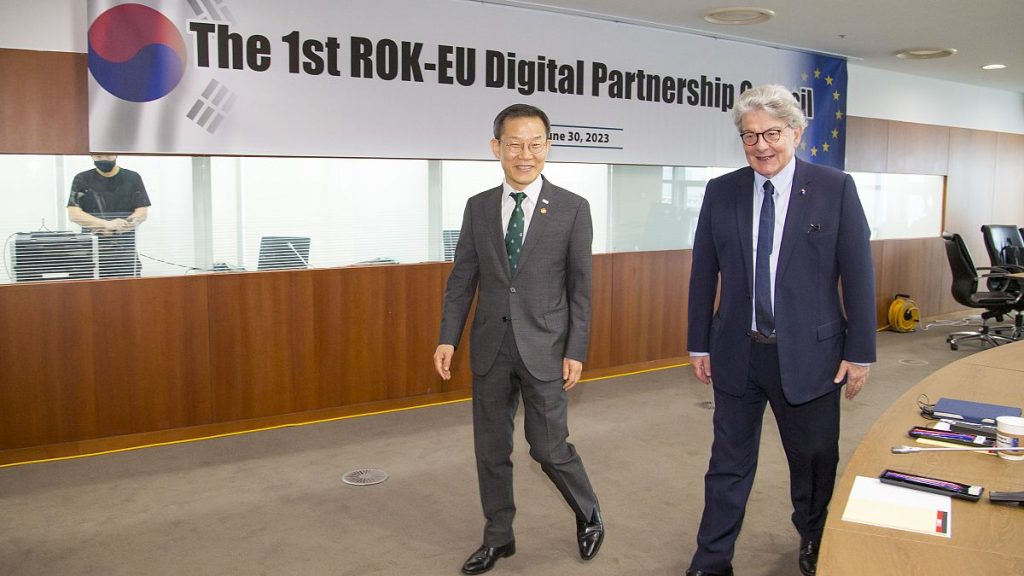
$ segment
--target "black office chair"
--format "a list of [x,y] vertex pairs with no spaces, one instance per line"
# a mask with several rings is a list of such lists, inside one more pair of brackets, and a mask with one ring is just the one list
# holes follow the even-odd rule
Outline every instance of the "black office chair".
[[1019,272],[1024,271],[1024,239],[1020,230],[1014,225],[983,225],[981,229],[988,254],[992,266],[1004,268],[1011,272]]
[[[1024,272],[1024,240],[1019,229],[1013,225],[982,225],[981,230],[992,267],[1004,270],[1008,273],[1015,273]],[[1024,291],[1024,282],[1010,278],[991,278],[986,281],[990,291],[1003,291],[1016,294]],[[1015,340],[1024,335],[1021,313],[1024,308],[1024,300],[1018,308],[1014,323],[1015,327],[1012,336]]]
[[[993,318],[1000,322],[1019,306],[1022,297],[1020,293],[1014,294],[1003,291],[978,291],[979,281],[983,278],[1005,276],[1005,271],[998,269],[989,274],[979,275],[967,247],[959,234],[942,233],[943,239],[952,275],[951,294],[957,302],[966,307],[985,310],[981,315],[982,325],[979,330],[971,332],[958,332],[948,335],[947,340],[952,350],[958,350],[960,342],[974,340],[994,345],[1012,342],[1014,338],[998,333],[1002,329],[1013,329],[1013,327],[992,328],[987,323],[988,319]],[[980,268],[980,270],[994,270],[991,268]]]

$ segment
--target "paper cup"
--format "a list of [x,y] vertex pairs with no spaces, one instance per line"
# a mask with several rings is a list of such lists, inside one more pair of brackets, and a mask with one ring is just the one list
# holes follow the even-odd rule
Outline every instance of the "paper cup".
[[997,435],[996,442],[996,447],[1007,448],[1021,447],[1021,450],[1003,451],[998,451],[998,454],[1001,458],[1009,460],[1024,460],[1024,418],[1012,416],[1001,416],[996,418]]

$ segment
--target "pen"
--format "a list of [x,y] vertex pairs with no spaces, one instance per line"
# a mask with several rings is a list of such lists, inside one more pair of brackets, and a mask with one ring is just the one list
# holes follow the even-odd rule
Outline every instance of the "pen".
[[904,454],[931,451],[972,451],[981,452],[1004,451],[1011,451],[1024,452],[1024,447],[966,447],[947,447],[925,448],[902,445],[890,447],[893,454]]

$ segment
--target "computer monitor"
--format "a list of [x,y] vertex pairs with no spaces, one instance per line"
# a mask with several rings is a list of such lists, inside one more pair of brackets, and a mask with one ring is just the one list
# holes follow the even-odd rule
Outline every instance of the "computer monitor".
[[265,236],[261,238],[258,265],[258,270],[295,269],[309,268],[310,237],[276,236]]
[[33,232],[15,234],[10,249],[11,273],[16,282],[80,279],[98,278],[99,266],[97,244],[97,237],[91,234],[68,232]]
[[443,258],[445,262],[450,262],[454,260],[454,256],[460,233],[460,229],[444,229],[442,232],[442,242]]

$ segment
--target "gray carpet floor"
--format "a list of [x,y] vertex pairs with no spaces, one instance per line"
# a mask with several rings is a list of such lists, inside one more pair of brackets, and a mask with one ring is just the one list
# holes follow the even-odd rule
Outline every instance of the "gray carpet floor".
[[[0,575],[455,575],[464,559],[481,543],[482,523],[473,457],[470,403],[462,402],[392,413],[76,459],[0,468]],[[711,391],[682,367],[583,383],[571,392],[570,438],[583,458],[601,502],[608,535],[597,559],[583,563],[575,550],[573,515],[530,456],[518,420],[516,445],[517,555],[500,561],[492,575],[682,575],[689,564],[703,503],[703,479],[711,442]],[[944,342],[945,334],[961,328],[935,326],[909,334],[879,333],[879,359],[862,394],[843,404],[840,470],[868,428],[896,397],[939,367],[982,349],[967,343],[954,353]],[[770,411],[766,414],[759,468],[734,563],[737,575],[749,576],[796,575],[798,536],[790,523],[787,467]],[[374,486],[349,486],[341,481],[343,473],[360,468],[378,468],[389,472],[389,480]]]

